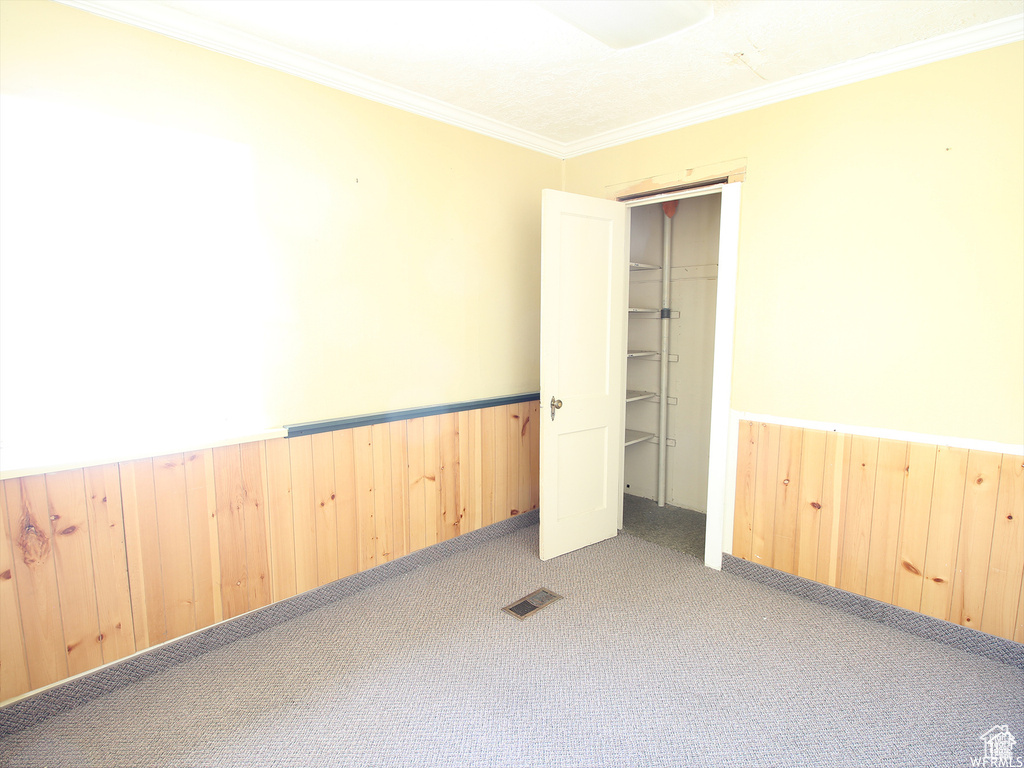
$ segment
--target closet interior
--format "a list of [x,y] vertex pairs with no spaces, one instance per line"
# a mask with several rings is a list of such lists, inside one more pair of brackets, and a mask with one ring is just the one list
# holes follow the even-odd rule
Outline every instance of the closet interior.
[[708,477],[711,403],[721,207],[721,192],[634,205],[630,209],[630,267],[627,354],[623,527],[627,532],[682,550],[703,559]]

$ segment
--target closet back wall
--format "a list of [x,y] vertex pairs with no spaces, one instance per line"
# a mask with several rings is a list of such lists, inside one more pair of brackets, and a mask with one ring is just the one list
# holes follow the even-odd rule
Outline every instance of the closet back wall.
[[4,99],[4,233],[1,311],[3,466],[6,475],[37,467],[79,466],[242,440],[288,424],[537,391],[538,383],[540,189],[561,186],[559,160],[53,2],[0,3],[0,93]]
[[[706,513],[710,431],[711,392],[713,367],[721,195],[714,194],[682,199],[673,219],[671,261],[672,265],[670,306],[678,317],[670,322],[669,354],[679,355],[679,361],[669,365],[668,437],[676,442],[668,448],[666,502],[672,505]],[[660,204],[631,208],[631,260],[652,264],[661,264],[664,214]],[[628,494],[657,500],[657,444],[640,443],[625,450],[625,476]],[[630,273],[630,306],[658,307],[661,301],[661,270]],[[629,349],[655,349],[660,343],[660,322],[641,315],[639,320],[629,319]],[[639,359],[628,367],[626,387],[643,391],[658,390],[658,364]],[[653,433],[658,433],[658,405],[652,401],[641,401],[627,408],[627,427]]]

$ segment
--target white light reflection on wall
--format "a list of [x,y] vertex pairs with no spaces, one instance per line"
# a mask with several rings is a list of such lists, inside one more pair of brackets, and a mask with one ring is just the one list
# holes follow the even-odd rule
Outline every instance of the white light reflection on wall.
[[255,205],[253,160],[247,146],[225,140],[25,97],[3,96],[0,108],[0,469],[7,471],[63,465],[78,465],[173,452],[250,435],[267,428],[263,398],[265,312],[273,282]]

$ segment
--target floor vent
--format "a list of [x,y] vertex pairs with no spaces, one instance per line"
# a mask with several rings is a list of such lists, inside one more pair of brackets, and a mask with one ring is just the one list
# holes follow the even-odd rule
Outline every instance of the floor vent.
[[554,593],[547,589],[541,588],[508,606],[504,607],[503,611],[522,620],[533,614],[552,602],[559,600],[562,596]]

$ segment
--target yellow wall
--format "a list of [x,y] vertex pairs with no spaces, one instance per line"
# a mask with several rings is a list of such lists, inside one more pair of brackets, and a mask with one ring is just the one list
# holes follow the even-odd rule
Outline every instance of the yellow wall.
[[[153,130],[168,154],[189,152],[192,140],[245,164],[245,173],[195,179],[196,191],[240,188],[236,218],[201,239],[219,244],[208,255],[166,253],[167,232],[155,232],[142,246],[114,256],[96,234],[118,230],[123,221],[103,215],[103,194],[82,194],[96,179],[147,177],[138,155],[106,146],[93,153],[76,124],[51,127],[51,158],[90,157],[42,185],[50,209],[41,233],[84,230],[72,248],[39,247],[47,255],[47,284],[7,281],[38,314],[14,327],[19,338],[47,318],[31,367],[19,380],[44,399],[31,418],[59,420],[64,437],[49,458],[25,466],[110,460],[179,450],[298,422],[536,390],[538,385],[539,189],[563,186],[570,191],[607,197],[609,185],[742,157],[749,168],[742,203],[733,408],[755,413],[1011,443],[1024,440],[1024,234],[1020,212],[1024,206],[1024,44],[1010,45],[819,93],[561,162],[555,159],[54,3],[31,0],[0,3],[0,93]],[[117,435],[148,419],[145,444],[129,445]],[[122,449],[84,457],[100,433]],[[114,392],[103,407],[86,409],[84,392]],[[147,266],[140,291],[125,263]],[[18,250],[4,246],[6,264],[18,262]],[[183,259],[196,274],[173,276]],[[178,425],[181,439],[154,434]],[[7,468],[12,449],[9,430],[3,446]],[[167,190],[141,188],[141,201]],[[77,443],[67,419],[81,421]]]
[[[48,458],[28,465],[115,459],[187,448],[299,422],[534,391],[538,383],[540,189],[561,185],[561,163],[556,159],[54,3],[34,1],[0,3],[0,92],[57,110],[49,147],[6,147],[11,152],[71,158],[24,207],[47,212],[37,252],[6,248],[7,267],[46,258],[45,282],[28,278],[18,289],[24,303],[50,318],[44,329],[18,318],[18,338],[37,332],[43,340],[19,381],[48,399],[33,415],[43,431],[47,417],[82,420],[78,441],[73,435]],[[115,208],[150,199],[167,206],[213,189],[239,190],[233,207],[209,221],[200,238],[210,254],[166,253],[166,242],[196,224],[174,220],[112,253],[104,236],[128,224],[104,208],[104,195],[118,196]],[[198,413],[220,424],[186,425],[187,440],[150,437],[117,455],[79,456],[97,434],[108,435],[149,419],[148,432],[174,428]],[[193,187],[171,192],[145,173],[150,152],[163,157],[209,152],[215,165],[196,175]],[[149,132],[153,145],[144,154],[109,143],[129,122]],[[81,388],[108,392],[119,384],[124,391],[86,416]],[[112,409],[140,390],[158,392],[119,419]],[[124,198],[128,178],[141,185]],[[241,171],[224,172],[229,155]],[[85,122],[93,132],[85,142],[79,135]],[[109,122],[113,134],[95,135]],[[195,274],[181,276],[182,263]]]
[[566,170],[566,191],[609,197],[612,185],[737,158],[747,157],[748,173],[742,200],[732,407],[767,415],[1018,444],[1024,437],[1024,44],[1012,44],[776,104],[568,160]]

